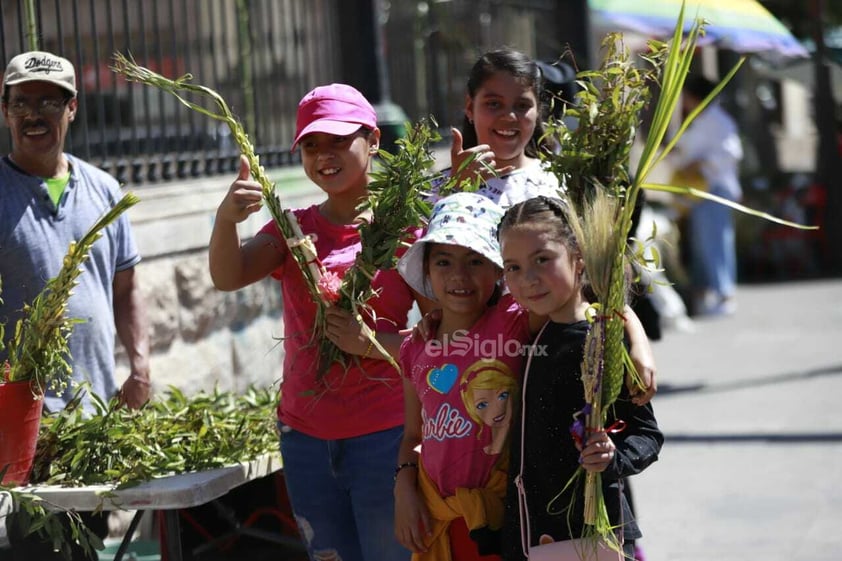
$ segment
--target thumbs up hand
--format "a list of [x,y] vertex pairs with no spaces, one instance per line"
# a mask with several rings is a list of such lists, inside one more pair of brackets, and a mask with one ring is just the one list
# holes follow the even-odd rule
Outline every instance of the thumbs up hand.
[[514,170],[514,166],[509,165],[498,168],[494,153],[489,144],[481,144],[467,149],[463,149],[463,134],[457,129],[452,127],[451,163],[452,175],[458,179],[460,184],[464,181],[472,181],[477,177],[484,181],[492,177],[504,175]]
[[251,179],[249,162],[245,156],[240,156],[240,166],[237,178],[231,185],[217,212],[217,219],[226,220],[236,223],[242,222],[251,214],[258,211],[262,205],[262,189],[259,183]]

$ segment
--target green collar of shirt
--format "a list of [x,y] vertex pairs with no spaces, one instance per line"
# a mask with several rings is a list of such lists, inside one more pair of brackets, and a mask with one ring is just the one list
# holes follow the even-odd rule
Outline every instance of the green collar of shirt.
[[57,208],[62,195],[70,179],[70,170],[62,176],[44,179],[46,183],[49,196]]

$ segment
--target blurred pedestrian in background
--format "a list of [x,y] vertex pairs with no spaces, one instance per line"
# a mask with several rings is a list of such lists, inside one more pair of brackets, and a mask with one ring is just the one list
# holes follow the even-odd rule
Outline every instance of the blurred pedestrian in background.
[[[736,311],[736,281],[737,271],[735,230],[732,209],[714,201],[702,200],[695,203],[689,211],[688,227],[693,295],[693,308],[696,315],[729,315]],[[695,171],[703,178],[706,190],[711,194],[732,201],[738,201],[743,197],[738,175],[739,163],[744,155],[735,120],[714,100],[695,119],[679,140],[670,159],[671,166],[686,173]],[[691,75],[686,80],[682,103],[683,117],[689,115],[715,88],[716,84],[699,75]]]

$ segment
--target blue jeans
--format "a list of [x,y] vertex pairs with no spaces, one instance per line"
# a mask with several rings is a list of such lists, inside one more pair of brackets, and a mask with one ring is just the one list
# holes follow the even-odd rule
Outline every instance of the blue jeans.
[[721,297],[731,297],[735,295],[737,271],[735,230],[731,208],[715,202],[703,200],[692,207],[690,218],[693,284],[698,288],[712,290]]
[[397,542],[394,533],[394,519],[393,478],[403,427],[399,427],[358,437],[340,440],[324,440],[312,437],[281,425],[280,445],[287,488],[291,504],[300,532],[312,561],[408,561],[412,554]]

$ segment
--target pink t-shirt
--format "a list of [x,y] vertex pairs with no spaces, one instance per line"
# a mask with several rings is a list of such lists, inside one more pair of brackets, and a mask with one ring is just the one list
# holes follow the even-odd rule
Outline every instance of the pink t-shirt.
[[[316,325],[316,307],[291,252],[287,252],[284,263],[271,275],[280,281],[283,303],[283,318],[285,330],[283,342],[285,352],[278,417],[282,423],[311,436],[328,440],[354,437],[403,425],[403,401],[400,373],[386,361],[360,358],[360,368],[352,362],[347,372],[339,364],[334,364],[320,383],[316,384],[318,343],[310,340]],[[336,225],[326,220],[316,205],[294,211],[303,233],[313,236],[318,257],[327,270],[343,276],[353,263],[361,247],[358,229],[353,225]],[[377,331],[395,333],[406,326],[407,313],[413,303],[413,294],[396,270],[376,272],[371,286],[380,293],[369,302],[377,321],[366,317],[366,323]],[[259,231],[284,241],[274,221],[270,221]]]
[[518,306],[509,295],[505,295],[478,320],[470,330],[456,332],[442,341],[414,342],[408,337],[401,346],[401,364],[403,371],[415,387],[422,407],[422,438],[421,461],[443,497],[452,496],[457,488],[480,488],[485,486],[494,467],[508,443],[508,435],[514,414],[518,410],[521,369],[530,338],[527,312]]

